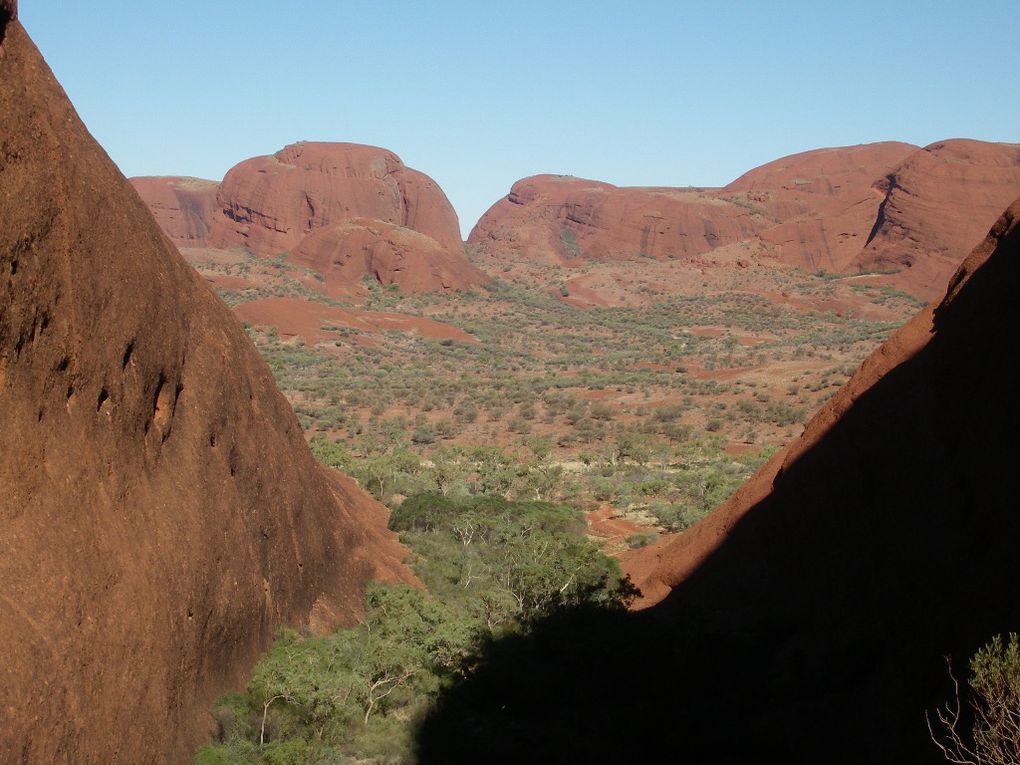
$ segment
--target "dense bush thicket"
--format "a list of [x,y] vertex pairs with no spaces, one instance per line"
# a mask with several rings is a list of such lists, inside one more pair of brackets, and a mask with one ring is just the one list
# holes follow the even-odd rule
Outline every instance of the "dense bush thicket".
[[218,729],[216,741],[200,750],[196,761],[202,765],[270,765],[347,762],[351,758],[367,758],[380,762],[411,762],[415,727],[441,688],[468,673],[488,642],[514,632],[525,634],[532,622],[562,607],[585,605],[609,610],[620,608],[630,594],[617,565],[584,536],[583,515],[567,506],[535,501],[514,501],[492,496],[457,499],[424,493],[407,499],[395,510],[390,523],[415,553],[414,569],[429,591],[400,586],[372,585],[367,592],[365,620],[360,626],[317,637],[285,631],[259,665],[245,692],[225,695],[214,711]]

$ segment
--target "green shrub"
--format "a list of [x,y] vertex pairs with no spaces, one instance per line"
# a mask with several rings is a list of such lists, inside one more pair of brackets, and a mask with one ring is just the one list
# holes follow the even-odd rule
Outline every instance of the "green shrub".
[[636,549],[647,546],[659,538],[659,534],[655,532],[649,532],[645,533],[636,533],[627,537],[626,542],[630,549]]
[[[979,649],[970,662],[969,695],[970,715],[964,715],[961,710],[961,701],[955,678],[952,680],[957,691],[953,700],[936,713],[937,723],[928,717],[929,730],[933,739],[950,762],[972,763],[976,765],[1014,765],[1020,762],[1020,647],[1016,633],[1010,633],[1005,644],[1000,636],[995,636],[990,643]],[[965,730],[961,719],[973,719],[969,730]]]

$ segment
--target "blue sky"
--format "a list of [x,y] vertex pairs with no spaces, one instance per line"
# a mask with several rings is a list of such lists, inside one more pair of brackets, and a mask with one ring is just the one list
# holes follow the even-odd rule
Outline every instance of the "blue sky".
[[1014,81],[1020,66],[1020,4],[1015,0],[956,2],[584,2],[295,2],[180,0],[175,2],[20,0],[20,16],[92,132],[127,175],[180,174],[219,179],[232,165],[249,156],[270,153],[296,140],[337,140],[382,145],[439,181],[458,211],[464,231],[519,178],[541,172],[572,174],[624,185],[721,185],[756,165],[799,150],[882,140],[901,140],[923,145],[950,136],[1020,142],[1020,104]]

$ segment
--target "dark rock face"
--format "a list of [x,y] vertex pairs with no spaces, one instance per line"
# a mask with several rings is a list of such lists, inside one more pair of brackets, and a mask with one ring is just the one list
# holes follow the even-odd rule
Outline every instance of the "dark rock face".
[[771,714],[787,711],[798,720],[784,720],[786,745],[808,762],[853,719],[857,731],[844,756],[829,761],[923,761],[930,753],[921,715],[935,700],[945,673],[943,655],[967,656],[993,634],[1020,626],[1020,599],[1014,586],[1020,573],[1020,514],[1015,513],[1011,469],[1020,455],[1016,438],[1020,422],[1020,400],[1016,395],[1017,360],[1012,345],[1003,343],[1001,329],[1015,310],[1020,281],[1020,200],[1011,206],[953,276],[943,300],[924,310],[871,355],[841,391],[812,419],[801,438],[775,457],[734,496],[698,526],[661,549],[635,553],[627,565],[650,604],[665,597],[651,618],[695,622],[699,630],[757,640],[756,655],[786,687]]
[[386,512],[347,479],[321,469],[310,455],[293,412],[236,320],[176,251],[125,179],[85,129],[23,28],[10,21],[0,45],[0,422],[0,643],[5,712],[0,744],[2,762],[186,762],[208,731],[208,704],[229,686],[240,684],[279,624],[356,620],[367,579],[404,577],[401,548],[385,529]]
[[421,728],[421,763],[624,762],[940,763],[945,761],[929,737],[923,713],[945,702],[951,690],[944,657],[952,656],[959,675],[969,656],[993,635],[1020,629],[1019,557],[1020,521],[1014,497],[1020,421],[1015,343],[1003,339],[1020,290],[1020,200],[1007,211],[951,279],[943,301],[928,307],[878,349],[809,424],[802,438],[772,459],[737,494],[701,523],[669,542],[635,551],[625,566],[645,595],[644,610],[631,614],[590,611],[557,614],[535,625],[528,636],[510,636],[489,645],[471,679],[448,690]]

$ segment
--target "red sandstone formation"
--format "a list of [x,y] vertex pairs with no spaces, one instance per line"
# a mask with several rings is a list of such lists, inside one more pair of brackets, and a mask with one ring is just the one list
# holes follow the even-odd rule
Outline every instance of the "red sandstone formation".
[[289,262],[309,268],[323,275],[325,293],[338,297],[353,294],[360,286],[361,279],[367,274],[384,286],[396,285],[404,293],[436,292],[463,288],[484,283],[487,278],[468,264],[463,254],[443,247],[435,239],[408,228],[374,219],[353,218],[345,222],[327,225],[305,236],[291,254]]
[[892,173],[875,186],[884,196],[867,244],[846,270],[876,271],[898,270],[892,281],[902,288],[931,299],[935,298],[959,263],[959,253],[975,245],[996,219],[1002,209],[1020,193],[1020,145],[961,140],[950,140],[933,144],[915,152]]
[[819,149],[785,157],[755,168],[720,190],[720,197],[739,201],[763,212],[775,224],[760,234],[760,239],[770,246],[773,255],[782,262],[807,270],[843,271],[847,265],[861,250],[875,221],[883,195],[873,188],[876,179],[885,177],[918,147],[894,141],[846,147]]
[[[283,252],[299,252],[310,267],[324,266],[327,279],[342,276],[341,289],[356,285],[362,276],[373,273],[385,284],[395,283],[401,290],[462,289],[486,281],[486,277],[470,265],[464,255],[456,213],[438,185],[424,174],[406,167],[396,155],[381,148],[344,143],[296,143],[272,155],[249,159],[230,169],[220,186],[210,242],[213,247],[245,246],[259,256],[273,256]],[[348,236],[336,228],[346,223],[372,229],[372,233],[356,236],[350,252],[336,249]],[[327,230],[323,237],[303,247],[306,237]],[[334,268],[338,260],[347,266]]]
[[773,216],[780,219],[787,219],[806,213],[838,209],[838,202],[855,202],[880,177],[892,170],[918,148],[911,144],[896,142],[881,142],[854,146],[817,149],[787,156],[754,168],[720,190],[723,195],[740,194],[759,195],[754,199]]
[[934,299],[959,263],[959,255],[977,243],[1006,205],[1020,193],[1020,147],[1016,145],[952,139],[920,149],[904,144],[890,143],[814,151],[785,158],[753,170],[725,188],[723,194],[738,193],[773,214],[780,223],[759,235],[779,261],[803,268],[850,275],[865,272],[889,273],[888,281],[919,296]]
[[495,256],[517,261],[570,265],[584,260],[641,254],[664,258],[692,258],[740,241],[758,245],[754,251],[800,269],[850,275],[876,271],[889,274],[885,280],[919,296],[933,298],[957,265],[956,256],[975,244],[1004,206],[1020,192],[1020,145],[947,140],[921,150],[909,144],[890,142],[816,150],[786,157],[752,170],[722,189],[624,189],[598,182],[558,176],[538,176],[517,182],[509,195],[492,206],[472,231],[469,241]]
[[493,253],[536,262],[566,264],[624,256],[642,255],[661,259],[693,257],[748,238],[765,228],[764,222],[753,216],[750,210],[695,189],[665,188],[620,188],[604,183],[565,176],[539,175],[516,182],[508,196],[494,204],[479,221],[468,238],[469,243],[486,247]]
[[352,621],[357,616],[366,579],[405,577],[401,548],[385,528],[386,512],[348,479],[321,468],[310,455],[293,412],[236,320],[157,228],[148,210],[85,128],[5,0],[0,3],[0,422],[0,643],[4,714],[0,740],[0,762],[93,763],[187,762],[208,731],[208,706],[223,690],[240,685],[280,623]]
[[136,177],[129,180],[150,209],[160,226],[178,247],[205,247],[210,233],[219,183],[212,181],[187,177]]

